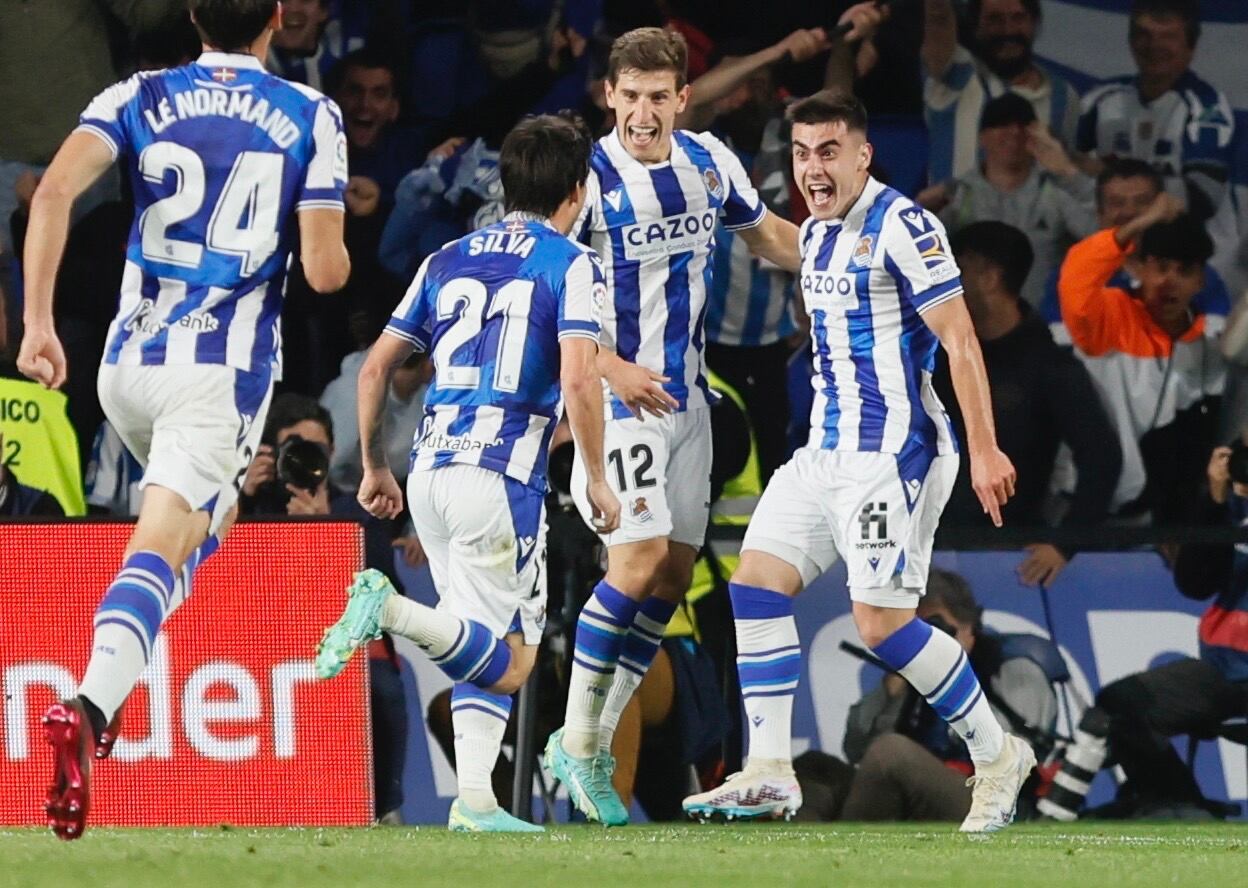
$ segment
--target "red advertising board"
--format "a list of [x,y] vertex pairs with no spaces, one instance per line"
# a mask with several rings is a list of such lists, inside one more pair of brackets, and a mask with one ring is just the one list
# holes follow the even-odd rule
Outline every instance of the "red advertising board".
[[[369,823],[374,813],[367,677],[362,656],[333,681],[317,681],[313,671],[314,648],[324,628],[340,614],[346,588],[362,563],[362,536],[358,525],[338,522],[268,522],[237,525],[219,551],[196,572],[192,595],[163,628],[147,669],[124,709],[122,733],[110,759],[94,765],[90,824],[139,826],[244,825],[352,825]],[[0,524],[0,680],[3,684],[3,753],[0,757],[0,825],[43,825],[42,799],[51,773],[51,754],[37,722],[48,703],[73,693],[89,654],[93,613],[118,566],[131,526],[123,523]]]

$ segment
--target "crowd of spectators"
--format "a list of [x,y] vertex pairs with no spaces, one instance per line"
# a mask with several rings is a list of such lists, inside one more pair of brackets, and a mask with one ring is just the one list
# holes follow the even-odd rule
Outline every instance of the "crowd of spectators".
[[[787,101],[825,87],[857,92],[873,115],[874,175],[939,214],[947,229],[986,361],[1002,447],[1019,469],[1019,492],[1004,511],[1012,526],[1042,528],[1200,521],[1208,455],[1248,426],[1248,310],[1235,287],[1248,279],[1248,216],[1238,215],[1231,188],[1236,144],[1243,140],[1225,93],[1198,76],[1201,25],[1197,0],[1131,0],[1126,40],[1137,69],[1080,94],[1067,77],[1032,52],[1045,12],[1043,0],[898,0],[884,5],[840,0],[497,0],[283,0],[284,28],[275,38],[268,69],[331,95],[341,108],[348,142],[347,241],[353,272],[341,292],[320,296],[292,266],[283,315],[284,366],[265,444],[244,481],[246,509],[291,514],[341,514],[365,520],[351,495],[360,478],[354,382],[365,355],[422,259],[446,242],[502,216],[497,152],[506,133],[523,115],[573,107],[601,135],[613,125],[601,84],[611,40],[634,26],[660,25],[682,31],[689,45],[692,94],[679,126],[714,131],[739,155],[770,210],[800,223],[806,210],[793,185],[783,112]],[[77,203],[56,294],[56,321],[70,361],[65,403],[36,399],[11,366],[20,337],[22,248],[27,208],[42,171],[90,98],[131,70],[182,64],[200,51],[182,0],[16,0],[0,8],[0,401],[37,406],[0,415],[0,515],[81,513],[85,473],[86,509],[125,515],[137,512],[139,468],[102,416],[94,378],[112,315],[133,211],[119,166]],[[804,438],[810,364],[803,304],[790,275],[758,258],[721,225],[706,320],[707,362],[741,397],[753,426],[763,481]],[[397,374],[388,397],[387,454],[400,478],[420,417],[429,364],[416,357]],[[418,539],[400,523],[367,527],[369,562],[393,573],[393,549],[413,567],[424,561]],[[326,473],[310,488],[278,479],[278,453],[292,436],[324,452]],[[1019,567],[1025,583],[1052,583],[1075,552],[1037,541]],[[945,514],[944,525],[987,526],[963,478]],[[867,728],[856,783],[888,784]],[[968,650],[981,627],[960,612],[958,589],[943,611],[956,628],[969,619]],[[944,405],[956,408],[946,367],[935,374]],[[393,699],[392,676],[383,669],[373,699]],[[941,794],[942,812],[964,804],[962,792]],[[395,793],[379,791],[379,815],[398,806]],[[39,448],[29,443],[35,415],[46,419]],[[909,744],[907,759],[944,755]],[[402,750],[379,753],[379,767],[402,758]],[[393,648],[380,645],[374,659],[393,662]]]

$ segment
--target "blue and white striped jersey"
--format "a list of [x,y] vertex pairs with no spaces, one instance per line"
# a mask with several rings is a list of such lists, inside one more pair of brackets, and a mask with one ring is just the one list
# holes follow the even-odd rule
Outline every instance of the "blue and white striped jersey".
[[960,272],[949,252],[943,225],[934,216],[894,190],[869,177],[865,189],[843,220],[806,220],[800,229],[801,287],[811,319],[814,399],[808,448],[897,454],[919,445],[932,455],[958,452],[952,428],[930,381],[939,340],[920,318],[924,311],[962,295]]
[[933,184],[962,176],[979,166],[978,138],[980,118],[987,102],[1010,90],[1031,102],[1037,116],[1068,149],[1073,148],[1080,115],[1079,95],[1071,84],[1043,62],[1036,63],[1043,75],[1040,87],[1032,88],[1006,84],[960,44],[955,50],[953,59],[941,77],[924,76],[924,114],[929,136],[929,179]]
[[342,208],[347,172],[346,143],[338,107],[311,88],[286,82],[266,72],[251,55],[205,52],[194,64],[157,72],[142,72],[109,88],[93,100],[81,116],[78,130],[95,134],[128,163],[136,215],[130,232],[118,314],[110,327],[103,361],[109,364],[223,364],[252,373],[267,373],[279,364],[279,317],[296,210],[308,208]]
[[[721,222],[716,231],[713,276],[706,317],[706,337],[708,342],[723,346],[758,347],[773,344],[797,331],[793,308],[795,275],[752,255],[744,239],[727,230]],[[752,155],[727,142],[752,178],[765,205],[779,216],[788,219],[792,159],[783,117],[774,117],[765,124],[758,153]]]
[[502,220],[451,243],[425,260],[385,330],[432,354],[435,375],[425,397],[425,415],[413,447],[411,470],[428,470],[451,464],[478,465],[498,472],[545,493],[549,441],[562,411],[559,340],[570,335],[597,340],[606,289],[598,257],[589,249],[558,233],[548,222],[523,214],[510,214]]
[[[673,135],[670,161],[648,166],[630,156],[614,131],[598,141],[592,154],[586,210],[578,225],[581,240],[591,245],[603,259],[609,297],[603,313],[603,345],[614,349],[620,357],[671,377],[664,387],[683,409],[707,406],[714,400],[707,382],[704,361],[704,318],[713,272],[714,231],[719,218],[730,232],[760,224],[767,211],[737,157],[713,135],[676,131]],[[612,399],[613,416],[620,419],[632,415],[618,399]]]

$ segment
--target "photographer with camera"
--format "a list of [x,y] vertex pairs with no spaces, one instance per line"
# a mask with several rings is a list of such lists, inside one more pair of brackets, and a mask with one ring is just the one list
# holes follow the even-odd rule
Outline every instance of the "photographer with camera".
[[[971,793],[966,778],[973,772],[965,744],[903,678],[892,672],[850,709],[843,746],[850,765],[822,752],[808,751],[793,764],[806,801],[797,819],[864,821],[961,821],[970,809]],[[1005,729],[1027,739],[1040,757],[1052,746],[1057,713],[1057,696],[1045,671],[1036,658],[1035,636],[999,634],[982,626],[982,611],[965,580],[956,573],[932,568],[926,593],[916,609],[919,618],[952,636],[961,645],[974,668],[995,715]],[[1020,817],[1026,817],[1033,796],[1026,789],[1020,799]]]
[[[1039,811],[1064,822],[1077,819],[1093,778],[1103,768],[1118,763],[1128,777],[1116,800],[1097,814],[1123,817],[1226,816],[1221,804],[1205,800],[1191,771],[1176,752],[1169,738],[1185,733],[1201,739],[1217,736],[1223,720],[1248,714],[1248,545],[1233,546],[1183,545],[1174,563],[1175,584],[1182,595],[1197,600],[1215,598],[1199,622],[1199,659],[1184,658],[1114,681],[1099,692],[1094,706],[1085,712],[1071,747]],[[1208,498],[1205,504],[1206,517],[1240,527],[1248,526],[1248,444],[1242,439],[1213,449],[1207,466]]]
[[[399,521],[374,518],[359,505],[354,492],[336,491],[330,483],[329,469],[334,447],[334,431],[329,412],[312,398],[286,392],[273,398],[259,449],[243,478],[240,508],[241,516],[331,516],[360,523],[364,529],[365,567],[381,570],[401,594],[403,588],[394,564],[394,548],[398,535]],[[370,645],[369,669],[374,751],[375,812],[379,822],[400,823],[398,811],[402,803],[402,772],[406,751],[407,715],[397,656],[390,636],[384,636]]]

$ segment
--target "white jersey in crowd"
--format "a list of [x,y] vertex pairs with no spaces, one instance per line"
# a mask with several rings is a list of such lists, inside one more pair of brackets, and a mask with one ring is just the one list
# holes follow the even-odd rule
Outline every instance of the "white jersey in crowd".
[[864,190],[843,219],[820,221],[810,218],[802,225],[799,236],[802,259],[800,282],[810,317],[814,363],[810,448],[899,454],[920,447],[931,456],[958,452],[950,422],[930,382],[938,340],[920,317],[927,310],[962,295],[960,272],[950,253],[943,225],[932,215],[896,191],[869,177]]
[[[575,230],[602,258],[609,293],[602,320],[602,342],[622,357],[671,378],[663,388],[679,402],[681,410],[705,406],[712,401],[703,358],[706,301],[713,275],[714,230],[719,219],[730,232],[759,225],[767,211],[738,158],[718,139],[707,133],[673,132],[670,160],[647,165],[631,157],[614,131],[598,141],[592,154],[586,209]],[[618,399],[612,406],[616,419],[631,415]]]

